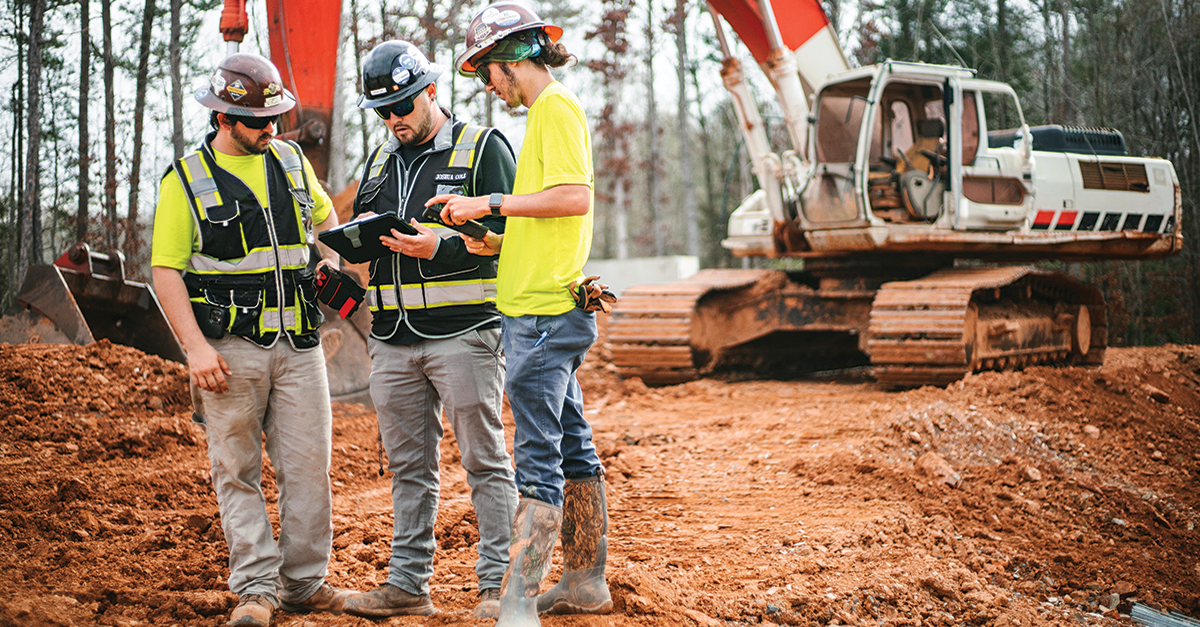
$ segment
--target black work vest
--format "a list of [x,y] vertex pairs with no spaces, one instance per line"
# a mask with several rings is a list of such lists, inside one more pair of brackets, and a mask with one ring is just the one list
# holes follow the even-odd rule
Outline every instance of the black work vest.
[[175,162],[172,166],[187,196],[199,236],[199,249],[193,253],[183,278],[191,300],[221,307],[229,312],[228,332],[269,348],[283,329],[297,350],[319,346],[318,326],[325,320],[316,303],[313,273],[307,269],[312,239],[312,211],[314,203],[299,147],[290,141],[272,140],[269,151],[262,156],[265,168],[268,205],[264,208],[246,182],[217,165],[211,146],[215,133],[210,133],[200,147]]
[[[401,336],[402,323],[418,337],[429,339],[451,337],[473,329],[499,323],[499,313],[495,306],[497,265],[496,257],[470,256],[466,266],[449,266],[433,260],[419,259],[396,253],[371,262],[367,303],[373,315],[372,336],[385,342]],[[399,155],[397,142],[391,141],[375,149],[366,164],[354,206],[354,215],[369,211],[377,214],[394,213],[406,221],[415,218],[443,238],[456,236],[454,231],[423,219],[426,201],[434,195],[447,193],[474,195],[477,158],[493,129],[474,126],[450,120],[438,131],[431,148],[407,165]]]

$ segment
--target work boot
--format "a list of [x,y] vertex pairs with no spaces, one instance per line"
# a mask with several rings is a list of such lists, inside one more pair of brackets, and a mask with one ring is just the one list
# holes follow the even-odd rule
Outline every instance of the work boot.
[[495,627],[540,627],[537,609],[537,598],[541,583],[550,569],[554,545],[562,522],[562,509],[541,501],[523,497],[519,502],[514,518],[512,539],[510,546],[510,562],[500,587],[500,615]]
[[233,627],[269,627],[271,616],[274,606],[267,597],[257,594],[247,594],[240,597],[237,605],[233,611],[227,624]]
[[295,613],[326,612],[341,614],[346,600],[357,593],[356,592],[335,587],[327,583],[323,583],[316,592],[303,601],[294,603],[283,601],[280,607],[286,611]]
[[500,610],[500,588],[488,588],[479,590],[479,602],[473,612],[473,616],[477,619],[498,619]]
[[344,601],[343,611],[349,614],[365,617],[383,617],[401,615],[414,615],[427,616],[437,612],[428,594],[414,595],[396,586],[386,583],[369,592],[352,595]]
[[562,577],[558,584],[538,598],[538,612],[554,614],[606,614],[612,611],[612,601],[605,577],[607,550],[607,517],[604,481],[602,475],[578,480],[567,479],[564,489],[564,501],[561,537],[564,564]]

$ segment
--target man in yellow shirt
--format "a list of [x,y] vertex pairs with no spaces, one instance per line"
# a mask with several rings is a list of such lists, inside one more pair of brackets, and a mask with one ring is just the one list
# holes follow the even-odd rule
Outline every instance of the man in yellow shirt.
[[[314,231],[337,226],[336,212],[296,144],[273,139],[277,116],[296,105],[293,95],[283,88],[278,69],[260,55],[235,54],[222,61],[196,99],[211,110],[212,131],[199,148],[175,162],[162,180],[154,224],[152,274],[158,298],[187,355],[193,389],[201,401],[194,418],[205,426],[213,483],[229,553],[229,588],[240,597],[228,623],[235,626],[268,627],[273,609],[339,612],[350,593],[325,583],[332,540],[330,470],[332,417],[324,359],[317,328],[324,319],[316,303],[312,272],[307,268]],[[261,485],[263,435],[279,489],[280,536],[276,543]],[[337,257],[331,252],[319,263],[337,266]]]
[[[539,625],[538,613],[610,613],[612,604],[604,573],[607,553],[607,520],[602,467],[592,441],[592,431],[583,414],[583,397],[575,374],[597,336],[595,314],[578,306],[572,290],[585,279],[582,268],[588,257],[592,233],[594,179],[591,144],[585,114],[577,98],[550,74],[549,67],[564,67],[572,57],[558,41],[563,29],[545,23],[522,2],[495,2],[476,15],[467,30],[467,49],[455,61],[460,75],[475,76],[511,107],[527,106],[529,111],[512,194],[474,197],[436,196],[427,205],[443,203],[442,219],[455,224],[493,214],[507,217],[504,235],[489,234],[485,240],[464,239],[475,254],[500,254],[496,302],[503,316],[502,339],[508,366],[506,390],[515,419],[514,455],[520,500],[515,517],[509,567],[502,584],[498,627]],[[546,574],[561,526],[565,574],[556,586],[538,598],[539,584]]]

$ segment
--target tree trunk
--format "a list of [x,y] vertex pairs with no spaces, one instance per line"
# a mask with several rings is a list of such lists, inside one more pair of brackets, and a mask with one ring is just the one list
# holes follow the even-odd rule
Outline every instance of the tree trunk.
[[681,199],[682,209],[685,225],[687,254],[699,257],[700,253],[700,243],[694,181],[691,159],[690,117],[688,111],[687,71],[688,65],[686,16],[687,8],[687,0],[676,0],[675,13],[674,17],[676,30],[678,97],[677,130],[680,147],[679,167],[681,174],[682,192]]
[[133,146],[131,166],[128,212],[124,249],[126,257],[136,269],[141,247],[141,235],[138,222],[139,204],[140,175],[142,155],[142,140],[144,129],[144,115],[148,77],[148,69],[153,23],[156,11],[155,0],[145,0],[136,81]]
[[105,183],[105,214],[106,218],[105,231],[106,236],[105,240],[107,248],[115,251],[118,247],[118,227],[116,215],[117,203],[117,188],[115,130],[116,121],[115,106],[114,81],[115,62],[113,57],[112,42],[111,0],[102,0],[103,60],[104,64],[105,103],[106,178]]
[[46,0],[33,0],[30,7],[28,53],[28,78],[26,119],[28,142],[25,166],[24,199],[21,210],[21,236],[18,265],[18,285],[23,282],[27,266],[41,263],[42,252],[41,233],[39,168],[41,87],[42,61],[42,41]]
[[81,51],[79,86],[78,153],[78,203],[75,224],[75,241],[84,241],[87,235],[90,194],[90,153],[89,118],[91,46],[90,37],[90,0],[80,0],[80,13],[81,31],[80,35]]
[[1063,97],[1061,110],[1063,124],[1068,125],[1073,124],[1075,119],[1072,86],[1070,28],[1069,30],[1070,16],[1070,0],[1059,0],[1059,6],[1061,19],[1062,47],[1062,89]]
[[172,142],[175,160],[181,158],[185,150],[183,131],[183,93],[181,71],[181,22],[182,0],[170,0],[171,20],[171,40],[169,46],[171,85],[172,83]]
[[[362,72],[363,43],[360,38],[359,27],[359,13],[357,0],[351,0],[351,32],[355,53],[356,79],[359,93],[363,93],[361,80]],[[370,155],[370,134],[368,124],[367,110],[359,108],[359,112],[363,160],[365,161]]]
[[653,255],[659,257],[664,255],[664,241],[658,208],[658,132],[655,90],[655,75],[653,66],[654,56],[654,36],[658,26],[655,22],[653,0],[647,0],[647,21],[645,30],[646,42],[646,81],[647,97],[646,128],[648,149],[645,169],[647,178],[647,205],[650,228],[653,240]]

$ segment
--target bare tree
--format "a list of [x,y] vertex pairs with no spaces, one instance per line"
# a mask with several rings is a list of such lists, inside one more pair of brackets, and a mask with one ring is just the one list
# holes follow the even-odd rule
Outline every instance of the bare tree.
[[144,129],[144,118],[152,28],[156,11],[155,0],[145,0],[136,81],[133,145],[129,191],[127,226],[125,235],[124,250],[127,258],[137,267],[136,261],[141,250],[141,235],[138,223],[139,207],[140,176],[142,155],[142,140]]
[[79,117],[77,125],[78,135],[78,203],[75,224],[75,241],[84,241],[88,231],[88,220],[90,196],[90,145],[88,112],[90,96],[90,72],[91,58],[90,25],[90,0],[80,0],[80,13],[81,31],[80,35],[81,49],[79,85]]
[[28,95],[26,117],[28,143],[25,166],[24,199],[21,210],[21,237],[18,263],[17,284],[23,282],[26,270],[29,265],[41,263],[42,254],[39,179],[41,127],[41,89],[43,34],[46,0],[32,0],[30,8],[28,46]]
[[1073,124],[1075,119],[1072,84],[1071,59],[1070,28],[1070,0],[1059,0],[1059,7],[1061,20],[1062,84],[1062,94],[1061,117],[1063,124]]
[[657,29],[657,24],[654,18],[654,0],[646,0],[647,20],[644,32],[646,39],[646,70],[645,78],[647,93],[646,113],[647,155],[644,169],[647,177],[647,206],[649,218],[649,228],[652,234],[654,256],[664,256],[664,238],[658,210],[658,168],[659,156],[657,110],[655,95],[655,74],[653,66],[655,45],[654,36]]
[[118,227],[116,215],[117,204],[116,143],[115,135],[116,124],[114,84],[115,61],[112,48],[112,25],[111,10],[112,0],[102,0],[102,23],[105,96],[105,131],[106,153],[105,205],[106,225],[105,223],[106,244],[109,249],[115,250],[118,246]]
[[669,26],[674,29],[676,41],[678,94],[677,131],[679,146],[679,154],[678,167],[681,174],[682,193],[679,197],[685,224],[686,242],[686,250],[689,255],[700,256],[700,243],[694,179],[691,158],[691,127],[689,111],[688,84],[688,74],[689,58],[687,48],[687,0],[676,0],[674,13],[668,21]]
[[172,142],[175,159],[182,158],[185,149],[183,134],[183,113],[182,109],[183,95],[181,71],[181,22],[182,0],[170,0],[171,22],[171,40],[169,44],[170,70],[172,89],[171,101],[172,105]]

